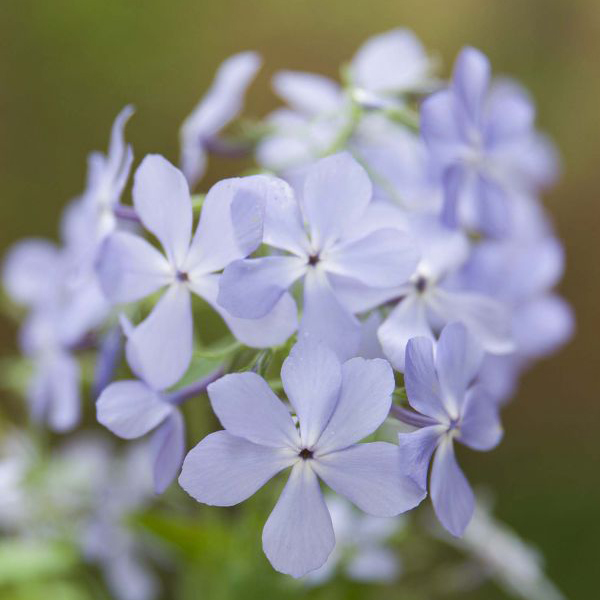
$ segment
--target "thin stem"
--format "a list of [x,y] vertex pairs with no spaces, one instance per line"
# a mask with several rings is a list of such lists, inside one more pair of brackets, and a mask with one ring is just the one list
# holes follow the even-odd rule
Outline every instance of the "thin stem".
[[390,412],[390,416],[391,416],[406,424],[419,428],[434,425],[435,421],[428,417],[396,405],[392,405]]
[[172,404],[176,405],[180,405],[186,401],[205,392],[208,386],[223,375],[224,371],[224,367],[220,367],[204,378],[180,389],[167,396],[167,401]]
[[140,223],[141,221],[136,211],[133,207],[118,203],[114,205],[113,210],[114,213],[117,218],[134,222]]

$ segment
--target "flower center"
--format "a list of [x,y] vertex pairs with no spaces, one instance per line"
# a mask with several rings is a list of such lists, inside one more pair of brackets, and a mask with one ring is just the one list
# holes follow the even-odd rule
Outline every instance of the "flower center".
[[190,281],[187,273],[179,270],[176,273],[175,278],[176,276],[177,281],[184,282]]
[[428,283],[426,278],[422,276],[419,276],[416,280],[414,284],[416,289],[418,293],[423,293],[427,287],[427,283]]
[[312,459],[313,457],[313,452],[307,448],[303,448],[299,453],[299,456],[304,460]]
[[315,255],[310,255],[308,259],[308,265],[311,266],[316,266],[320,260],[320,258],[318,254],[313,254]]

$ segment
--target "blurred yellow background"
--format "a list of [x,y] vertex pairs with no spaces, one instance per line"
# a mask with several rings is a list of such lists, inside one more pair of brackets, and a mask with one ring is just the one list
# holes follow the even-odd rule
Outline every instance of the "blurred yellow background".
[[[546,201],[566,246],[568,263],[562,292],[574,306],[578,323],[577,338],[557,356],[537,366],[523,381],[518,397],[505,412],[506,440],[495,453],[460,456],[471,480],[494,491],[499,515],[527,539],[536,543],[546,556],[549,574],[572,600],[598,597],[595,574],[600,538],[600,434],[599,353],[600,317],[600,4],[599,0],[145,0],[0,0],[0,252],[20,237],[31,235],[56,236],[60,207],[83,189],[88,151],[106,148],[111,121],[124,104],[132,102],[138,109],[127,130],[138,160],[149,152],[160,152],[175,161],[178,155],[178,127],[208,86],[219,62],[236,51],[256,48],[266,63],[250,94],[246,113],[261,116],[278,104],[268,85],[270,74],[283,67],[337,75],[338,68],[368,36],[402,25],[413,29],[431,51],[439,55],[445,76],[460,46],[471,44],[488,54],[497,73],[514,75],[530,88],[539,106],[539,124],[556,139],[564,159],[564,176]],[[212,160],[205,187],[220,177],[234,175],[241,165]],[[0,320],[0,355],[14,351],[14,327]]]

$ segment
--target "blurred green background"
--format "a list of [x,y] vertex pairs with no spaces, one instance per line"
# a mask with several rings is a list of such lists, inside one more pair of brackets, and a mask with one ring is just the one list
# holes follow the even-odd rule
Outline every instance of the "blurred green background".
[[[127,130],[138,160],[150,151],[178,159],[177,128],[208,86],[220,61],[238,50],[257,49],[267,63],[249,96],[247,114],[263,115],[277,104],[267,85],[271,74],[280,68],[304,69],[336,76],[338,67],[370,35],[402,25],[414,29],[431,51],[439,54],[446,75],[460,46],[471,43],[489,54],[496,72],[514,75],[530,88],[539,106],[539,124],[555,138],[564,157],[564,175],[560,184],[546,199],[567,249],[568,265],[562,291],[574,306],[578,323],[577,338],[557,356],[541,364],[524,378],[517,400],[505,411],[506,437],[499,450],[489,454],[470,453],[460,457],[473,482],[490,487],[496,496],[498,515],[545,553],[549,574],[571,600],[598,598],[595,574],[600,542],[599,424],[600,416],[598,337],[600,329],[600,4],[596,0],[299,0],[0,0],[0,253],[20,237],[32,235],[55,236],[61,206],[83,189],[88,151],[106,148],[111,121],[124,104],[131,102],[138,109]],[[213,160],[203,186],[236,172],[240,165]],[[15,331],[9,322],[0,320],[0,354],[13,352]],[[486,592],[468,597],[489,599],[496,596]]]

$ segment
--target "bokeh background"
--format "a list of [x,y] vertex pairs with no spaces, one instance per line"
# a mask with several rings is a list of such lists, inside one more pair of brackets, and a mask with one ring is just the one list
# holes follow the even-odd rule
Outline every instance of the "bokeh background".
[[[558,355],[538,366],[524,378],[516,400],[505,412],[506,438],[498,450],[489,454],[471,453],[460,457],[472,481],[495,490],[497,514],[544,552],[549,574],[571,600],[598,598],[596,574],[600,542],[600,391],[599,387],[600,275],[600,1],[591,0],[210,0],[0,0],[0,254],[20,237],[34,235],[55,237],[61,205],[83,190],[87,152],[106,147],[110,123],[123,105],[132,102],[138,111],[126,131],[139,159],[149,152],[158,152],[175,161],[178,155],[177,128],[210,83],[218,63],[239,50],[257,49],[266,63],[248,98],[247,114],[264,115],[278,103],[268,86],[270,75],[279,68],[303,69],[336,76],[339,64],[350,58],[364,38],[397,26],[411,27],[440,59],[446,75],[458,50],[469,43],[489,54],[496,72],[514,75],[530,88],[539,106],[539,124],[555,138],[565,160],[562,181],[545,200],[567,249],[567,271],[561,290],[576,309],[577,338]],[[0,321],[0,356],[14,351],[15,328],[7,321]],[[204,185],[233,174],[238,165],[213,160]],[[489,589],[467,598],[494,598]]]

